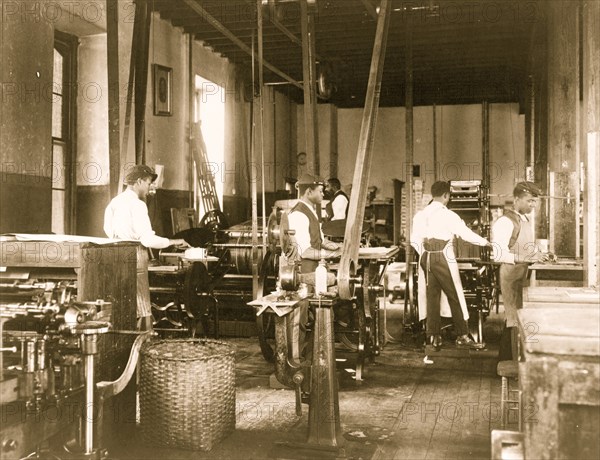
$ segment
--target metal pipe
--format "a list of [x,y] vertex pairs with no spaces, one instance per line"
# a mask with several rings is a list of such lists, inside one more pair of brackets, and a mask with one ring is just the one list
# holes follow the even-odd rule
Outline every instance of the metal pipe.
[[433,105],[433,164],[434,182],[438,181],[437,166],[437,116],[436,112],[437,110],[435,102]]
[[45,370],[46,368],[45,350],[45,346],[46,342],[43,340],[38,340],[37,343],[36,351],[37,357],[37,370]]
[[[85,357],[85,368],[86,381],[85,383],[86,393],[85,404],[86,402],[85,430],[85,454],[91,454],[93,450],[93,431],[94,409],[94,354],[87,354]],[[81,339],[86,340],[87,336]]]
[[[259,64],[258,69],[259,91],[260,117],[260,143],[261,165],[261,189],[262,219],[263,223],[266,222],[266,209],[265,184],[266,180],[265,173],[264,142],[264,131],[265,127],[264,120],[264,99],[263,91],[264,77],[263,66]],[[259,62],[263,62],[263,21],[261,5],[261,0],[257,0],[257,14],[258,58]],[[266,247],[266,236],[263,232],[262,237],[262,244],[263,248]]]
[[[272,86],[289,85],[293,83],[286,81],[282,81],[284,82],[270,82],[264,83],[264,86]],[[303,81],[298,81],[298,83],[303,84]]]
[[413,65],[412,16],[408,7],[407,11],[408,13],[405,22],[405,108],[406,112],[405,121],[405,128],[406,134],[405,138],[407,161],[407,207],[406,232],[407,244],[405,249],[407,263],[411,263],[411,257],[412,247],[410,243],[411,236],[412,220],[414,211],[413,206],[413,189],[414,185],[413,174],[414,150],[413,139]]
[[25,350],[24,361],[25,365],[23,370],[26,372],[33,372],[36,370],[35,363],[36,354],[35,353],[35,347],[36,343],[35,338],[34,340],[25,342]]
[[188,93],[189,109],[188,140],[189,168],[188,178],[189,182],[188,186],[189,188],[188,207],[196,209],[195,202],[194,169],[194,159],[192,142],[193,136],[193,124],[196,120],[194,111],[195,105],[194,99],[195,93],[195,76],[193,68],[193,39],[191,34],[188,34],[188,86],[189,84]]

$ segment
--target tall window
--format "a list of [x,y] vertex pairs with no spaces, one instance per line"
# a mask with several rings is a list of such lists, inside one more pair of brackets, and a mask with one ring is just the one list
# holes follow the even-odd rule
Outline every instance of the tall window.
[[[215,186],[221,209],[223,206],[223,177],[222,170],[224,166],[225,115],[225,96],[224,89],[218,85],[197,75],[195,81],[195,99],[194,103],[195,121],[201,123],[202,132],[206,147],[208,159],[211,165],[211,169],[215,174]],[[200,217],[202,217],[205,211],[204,209],[199,209]],[[199,190],[196,185],[195,190]]]
[[57,31],[55,36],[52,96],[52,166],[51,170],[52,192],[52,232],[57,234],[72,233],[74,229],[73,218],[74,198],[73,161],[75,154],[74,134],[75,126],[75,102],[74,98],[76,83],[76,50],[77,42],[76,38]]

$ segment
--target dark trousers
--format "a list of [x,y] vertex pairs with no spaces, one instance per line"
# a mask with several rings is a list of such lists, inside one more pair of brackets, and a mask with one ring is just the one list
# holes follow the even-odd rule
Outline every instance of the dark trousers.
[[[450,271],[447,260],[444,256],[443,252],[429,252],[425,251],[421,257],[420,262],[421,267],[425,273],[427,281],[426,293],[427,303],[427,318],[426,331],[428,336],[440,334],[441,327],[440,308],[441,292],[443,291],[447,296],[457,334],[460,336],[468,333],[467,326],[463,314],[457,292]],[[442,251],[443,247],[441,243],[425,245],[425,247],[433,251]]]

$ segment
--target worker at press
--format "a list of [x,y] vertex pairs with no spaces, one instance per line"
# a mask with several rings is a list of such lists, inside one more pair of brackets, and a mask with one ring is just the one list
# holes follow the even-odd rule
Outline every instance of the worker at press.
[[303,174],[297,182],[296,186],[299,192],[300,200],[291,210],[288,217],[290,230],[294,230],[294,248],[297,253],[296,259],[301,260],[301,273],[305,274],[314,272],[321,258],[327,259],[341,256],[340,245],[325,239],[316,211],[316,207],[320,206],[324,196],[323,183],[310,174]]
[[[300,198],[298,202],[290,211],[288,216],[289,227],[294,233],[291,237],[291,251],[287,253],[289,263],[300,262],[300,281],[306,283],[312,291],[314,285],[314,274],[320,259],[340,258],[341,252],[339,245],[326,239],[323,234],[316,211],[316,207],[321,205],[323,198],[323,183],[310,174],[303,174],[296,183]],[[290,318],[292,326],[292,344],[299,344],[301,341],[299,336],[305,328],[309,321],[308,306],[308,300],[303,300],[292,312]],[[304,352],[301,346],[298,350],[291,349],[291,360],[302,361]]]
[[516,329],[518,325],[517,310],[523,308],[523,288],[526,281],[529,263],[546,262],[550,256],[541,252],[535,243],[533,224],[528,216],[535,208],[541,191],[535,183],[526,181],[517,183],[513,191],[513,204],[512,209],[506,209],[503,215],[492,225],[493,260],[501,263],[500,270],[500,284],[506,320],[506,327],[505,334],[509,332],[511,345],[510,356],[502,356],[501,359],[517,359],[517,338]]
[[341,184],[338,178],[329,178],[325,188],[325,195],[329,201],[325,207],[328,220],[332,221],[337,220],[346,220],[349,203],[349,197],[341,189]]
[[[172,246],[176,246],[181,248],[190,246],[182,239],[168,239],[156,235],[152,228],[145,200],[150,191],[152,183],[156,180],[157,175],[153,169],[146,165],[135,165],[128,172],[125,178],[126,190],[114,197],[105,210],[104,221],[104,230],[108,238],[139,241],[144,247],[160,249]],[[138,250],[137,270],[138,276],[137,307],[138,329],[143,330],[148,330],[152,328],[152,321],[148,274],[148,250]]]
[[456,236],[472,244],[480,246],[490,246],[488,241],[468,228],[459,215],[447,208],[450,198],[450,183],[442,181],[436,181],[431,188],[432,201],[414,216],[411,238],[411,245],[420,256],[419,281],[419,298],[425,287],[426,312],[421,311],[423,302],[419,302],[420,318],[426,315],[426,333],[435,350],[439,351],[442,345],[441,328],[441,312],[442,292],[446,296],[457,335],[456,346],[462,348],[475,348],[479,346],[469,337],[467,325],[468,313],[453,243]]

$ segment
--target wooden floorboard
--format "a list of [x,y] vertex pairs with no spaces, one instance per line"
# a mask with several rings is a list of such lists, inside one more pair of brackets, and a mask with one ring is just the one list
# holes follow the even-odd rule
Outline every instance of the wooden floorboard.
[[[446,357],[436,356],[432,365],[423,364],[424,350],[396,344],[389,344],[375,362],[366,367],[363,384],[358,384],[345,369],[351,367],[353,358],[337,367],[339,383],[340,422],[346,458],[382,460],[401,459],[490,459],[490,430],[500,426],[500,419],[494,419],[494,404],[498,408],[500,393],[500,378],[491,372],[494,353],[469,355],[457,354],[450,349]],[[137,445],[113,449],[113,458],[190,460],[195,459],[261,459],[284,458],[306,460],[330,457],[276,447],[281,442],[306,442],[308,426],[308,406],[303,404],[303,416],[295,415],[294,392],[289,389],[273,389],[269,387],[269,376],[273,370],[272,365],[263,360],[256,342],[251,339],[237,339],[231,342],[236,348],[236,430],[208,452],[195,452],[149,446],[136,441]]]

